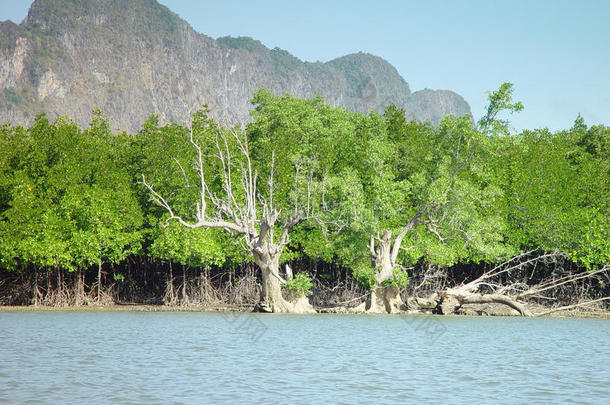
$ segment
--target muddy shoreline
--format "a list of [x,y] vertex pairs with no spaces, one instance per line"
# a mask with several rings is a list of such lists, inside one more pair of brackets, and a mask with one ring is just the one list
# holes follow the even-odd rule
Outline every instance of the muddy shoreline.
[[[0,312],[179,312],[248,313],[253,312],[253,306],[222,305],[218,306],[178,306],[135,304],[116,304],[104,306],[44,306],[40,305],[20,306],[0,306]],[[466,308],[461,314],[445,315],[405,311],[393,316],[400,316],[411,315],[415,316],[428,315],[441,317],[488,316],[507,316],[516,317],[520,315],[497,308]],[[610,311],[578,308],[573,310],[557,312],[540,316],[540,318],[572,318],[595,319],[610,319]],[[325,308],[316,308],[316,313],[323,314],[360,315],[344,307]],[[365,314],[370,317],[377,314]],[[391,316],[386,313],[381,316]],[[540,307],[547,309],[549,307]]]

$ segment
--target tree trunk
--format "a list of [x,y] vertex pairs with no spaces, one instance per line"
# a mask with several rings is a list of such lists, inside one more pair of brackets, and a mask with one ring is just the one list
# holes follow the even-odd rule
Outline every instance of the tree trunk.
[[48,304],[50,297],[51,289],[50,272],[47,268],[46,272],[47,290],[46,288],[45,298],[44,300],[46,304]]
[[[200,297],[201,302],[200,303],[206,302],[207,298],[207,287],[208,289],[207,283],[204,279],[204,271],[200,272]],[[206,267],[206,273],[207,271],[207,265]]]
[[33,292],[33,304],[34,306],[38,306],[38,302],[40,291],[39,293],[38,282],[38,273],[35,267],[34,272],[34,276],[35,282]]
[[75,299],[75,305],[78,306],[83,305],[85,301],[84,282],[83,282],[81,269],[79,267],[79,269],[76,275]]
[[97,301],[99,305],[101,302],[101,293],[102,273],[102,262],[101,257],[98,264],[98,276],[97,297]]
[[61,270],[58,266],[57,269],[57,286],[58,296],[62,295],[63,290],[62,287],[62,283]]
[[372,263],[375,272],[377,284],[369,296],[365,305],[365,311],[369,313],[399,313],[404,304],[400,296],[400,292],[399,288],[390,285],[386,286],[383,285],[384,281],[391,279],[393,275],[393,267],[391,253],[391,245],[392,235],[391,231],[385,230],[381,239],[376,249],[374,249],[375,255]]
[[269,264],[259,264],[262,272],[262,287],[260,305],[263,312],[289,312],[288,306],[281,293],[281,284],[279,279],[274,275],[278,274],[279,266],[274,263]]
[[399,288],[389,285],[391,286],[378,286],[372,291],[367,300],[365,308],[366,312],[371,313],[385,313],[392,314],[400,312],[404,304],[399,294]]
[[62,269],[58,267],[57,266],[58,276],[58,284],[55,307],[56,306],[64,306],[68,305],[65,292],[64,289],[64,283],[62,277]]
[[466,291],[458,289],[449,289],[441,294],[441,310],[443,314],[454,314],[462,305],[469,304],[486,304],[491,303],[502,304],[514,309],[522,316],[532,316],[532,314],[525,305],[517,301],[506,295],[496,294],[479,294]]
[[171,260],[168,261],[169,272],[169,276],[166,282],[166,288],[165,293],[163,297],[163,301],[165,305],[174,305],[175,303],[174,285],[173,272],[173,265]]
[[281,283],[279,273],[279,258],[280,254],[272,255],[268,252],[258,253],[260,252],[254,252],[255,263],[260,267],[262,274],[262,287],[260,300],[254,310],[258,312],[279,313],[315,313],[315,311],[305,296],[293,303],[284,299],[281,292]]
[[287,263],[285,266],[286,280],[288,281],[293,280],[294,277],[293,272],[291,268]]
[[37,272],[34,272],[35,284],[34,283],[33,294],[33,305],[36,306],[38,305],[38,281]]
[[188,305],[188,299],[186,286],[187,282],[186,275],[186,270],[185,265],[182,265],[182,273],[183,279],[182,292],[182,301],[183,305]]

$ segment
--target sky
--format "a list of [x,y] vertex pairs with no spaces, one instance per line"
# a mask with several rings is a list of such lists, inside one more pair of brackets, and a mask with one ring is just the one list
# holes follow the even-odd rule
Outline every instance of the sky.
[[[515,130],[547,127],[552,130],[569,129],[580,112],[588,125],[602,124],[610,126],[610,0],[514,0],[508,1],[484,0],[375,0],[158,0],[193,26],[195,30],[214,38],[222,36],[249,36],[260,41],[270,48],[279,47],[305,61],[328,61],[347,54],[361,51],[380,56],[392,64],[407,81],[413,92],[424,88],[453,90],[463,96],[470,105],[475,119],[482,117],[487,101],[487,92],[495,90],[504,82],[512,82],[514,86],[514,99],[523,102],[525,110],[509,117]],[[9,19],[19,24],[25,17],[31,0],[0,0],[0,21]]]

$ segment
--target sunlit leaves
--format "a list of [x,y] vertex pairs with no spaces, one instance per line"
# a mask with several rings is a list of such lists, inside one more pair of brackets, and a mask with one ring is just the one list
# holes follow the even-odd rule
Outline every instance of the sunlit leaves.
[[166,227],[161,227],[157,228],[150,250],[152,256],[166,260],[170,260],[174,262],[195,267],[203,267],[212,265],[216,266],[220,266],[224,264],[226,259],[226,254],[222,241],[222,237],[218,231],[201,228],[193,230],[181,226],[176,222],[172,222]]
[[498,90],[488,93],[488,97],[489,103],[487,107],[486,113],[478,122],[479,127],[484,134],[495,135],[508,135],[510,130],[509,126],[510,122],[508,119],[500,119],[499,115],[504,112],[513,113],[522,111],[524,107],[521,102],[514,102],[512,99],[513,87],[512,83],[504,82]]
[[[418,213],[424,222],[407,233],[397,261],[406,267],[422,261],[446,267],[460,262],[497,261],[526,249],[564,252],[580,265],[591,268],[610,263],[610,129],[601,125],[588,127],[580,116],[570,130],[553,133],[547,130],[526,131],[509,137],[509,122],[500,114],[522,110],[522,105],[512,100],[512,85],[506,83],[490,95],[487,113],[476,126],[469,117],[444,119],[439,126],[406,121],[404,112],[392,106],[382,115],[351,112],[325,104],[321,98],[307,100],[260,91],[255,95],[253,121],[244,128],[222,129],[209,117],[205,108],[195,113],[192,122],[193,138],[202,149],[204,175],[212,192],[222,189],[222,163],[217,157],[217,147],[236,148],[231,131],[247,136],[261,194],[268,198],[272,190],[282,216],[315,208],[318,220],[296,226],[281,261],[307,256],[348,267],[363,285],[374,285],[374,273],[369,256],[369,238],[390,229],[394,236]],[[14,269],[32,266],[73,270],[93,265],[99,261],[119,262],[130,254],[140,254],[193,266],[225,266],[246,260],[238,241],[220,231],[183,229],[174,223],[162,228],[168,214],[151,200],[148,191],[138,183],[144,175],[183,218],[194,219],[193,201],[200,198],[195,149],[190,144],[190,128],[175,124],[161,125],[157,116],[150,117],[136,135],[113,135],[101,111],[94,111],[91,124],[82,131],[66,117],[52,122],[40,114],[30,128],[0,126],[0,267]],[[234,152],[232,180],[239,185],[244,160]],[[237,186],[235,200],[244,199]],[[218,142],[223,134],[228,143]]]
[[33,126],[26,132],[19,131],[20,137],[11,141],[7,154],[11,156],[9,164],[10,168],[3,173],[3,183],[11,193],[0,222],[2,230],[2,260],[8,267],[18,264],[49,268],[61,268],[69,270],[84,268],[101,261],[119,262],[129,253],[137,251],[141,237],[139,231],[141,220],[140,208],[133,196],[131,178],[121,170],[112,149],[112,135],[101,114],[97,112],[91,125],[86,131],[81,131],[69,119],[61,118],[50,124],[45,116],[39,116]]

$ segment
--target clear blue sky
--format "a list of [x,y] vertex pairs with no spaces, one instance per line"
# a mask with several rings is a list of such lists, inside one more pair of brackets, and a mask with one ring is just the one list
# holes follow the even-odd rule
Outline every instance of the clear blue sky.
[[[610,0],[514,0],[510,1],[476,0],[461,1],[449,0],[408,1],[404,0],[213,0],[159,0],[185,19],[198,31],[214,38],[227,35],[254,37],[270,48],[279,47],[306,61],[327,61],[346,54],[361,51],[378,55],[392,63],[409,83],[413,91],[426,88],[455,90],[470,103],[475,118],[481,117],[486,101],[486,91],[498,88],[502,82],[509,81],[515,83],[515,99],[524,102],[525,110],[511,119],[516,129],[546,127],[555,130],[570,127],[579,112],[589,125],[601,123],[610,126]],[[0,20],[10,19],[18,23],[26,16],[31,0],[0,0]]]

